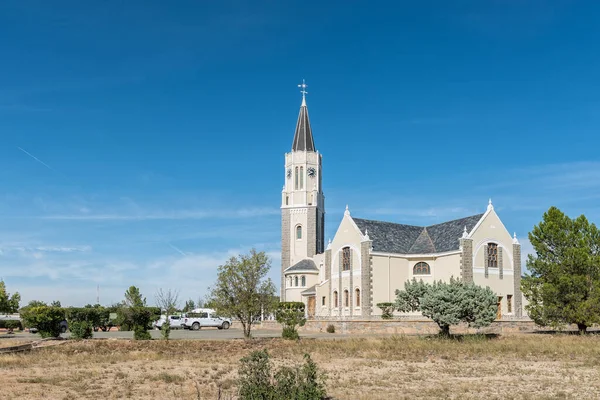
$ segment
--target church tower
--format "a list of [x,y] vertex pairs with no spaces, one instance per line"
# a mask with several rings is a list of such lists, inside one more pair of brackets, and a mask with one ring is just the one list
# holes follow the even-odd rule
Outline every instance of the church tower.
[[281,212],[282,216],[281,293],[281,301],[285,301],[285,293],[284,270],[302,260],[324,252],[324,197],[322,187],[322,156],[315,148],[306,102],[306,83],[301,84],[302,101],[294,135],[291,152],[285,154],[284,183],[282,194]]

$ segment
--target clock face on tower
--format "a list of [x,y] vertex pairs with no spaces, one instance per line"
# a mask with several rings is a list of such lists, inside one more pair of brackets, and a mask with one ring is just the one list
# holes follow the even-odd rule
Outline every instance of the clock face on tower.
[[286,174],[287,178],[290,178],[292,174],[291,168],[290,170],[288,167]]
[[313,177],[316,175],[316,171],[315,168],[311,167],[310,166],[307,170],[308,175],[309,177]]

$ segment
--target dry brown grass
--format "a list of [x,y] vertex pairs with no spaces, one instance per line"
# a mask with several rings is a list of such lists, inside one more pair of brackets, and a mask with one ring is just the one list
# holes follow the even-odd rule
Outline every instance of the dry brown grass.
[[50,398],[54,399],[109,398],[161,399],[178,397],[197,399],[199,389],[201,399],[216,399],[219,387],[228,399],[235,393],[235,380],[239,359],[253,350],[267,348],[277,365],[301,363],[303,354],[307,352],[328,375],[328,393],[338,399],[394,399],[433,398],[466,399],[470,398],[507,399],[517,398],[534,399],[600,398],[600,335],[587,336],[526,334],[487,339],[478,337],[459,340],[444,340],[435,338],[393,337],[374,339],[303,340],[297,343],[273,339],[266,340],[194,341],[190,340],[138,342],[123,340],[97,340],[67,343],[24,354],[0,355],[0,369],[3,398]]

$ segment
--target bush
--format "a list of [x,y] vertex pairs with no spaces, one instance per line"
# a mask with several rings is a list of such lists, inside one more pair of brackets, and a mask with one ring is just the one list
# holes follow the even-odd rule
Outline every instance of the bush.
[[69,323],[69,327],[71,334],[71,338],[76,340],[87,339],[91,339],[93,336],[93,323],[86,321],[73,321]]
[[393,317],[393,312],[395,307],[394,303],[391,303],[386,302],[382,303],[378,303],[377,305],[382,311],[381,319],[392,319]]
[[304,355],[305,363],[302,367],[281,367],[272,375],[269,356],[266,350],[252,352],[249,356],[242,358],[240,367],[238,372],[239,380],[238,384],[240,399],[293,400],[318,400],[326,397],[325,379],[323,375],[319,376],[319,370],[308,354]]
[[42,338],[55,337],[59,337],[61,332],[60,323],[64,320],[65,314],[62,308],[44,305],[39,305],[35,306],[28,306],[20,310],[21,318],[25,325],[31,328],[37,328]]
[[483,288],[471,282],[467,283],[451,277],[449,282],[438,281],[431,284],[426,284],[421,281],[414,280],[405,282],[405,291],[396,290],[397,299],[396,303],[398,310],[403,312],[418,311],[438,324],[441,335],[447,336],[450,332],[450,326],[463,322],[471,326],[478,328],[490,325],[496,317],[497,307],[497,297],[489,287]]
[[161,329],[161,333],[162,337],[164,340],[168,340],[169,338],[171,329],[170,324],[167,320],[166,322],[162,324]]
[[284,327],[282,333],[282,338],[290,340],[297,340],[300,338],[298,333],[296,329],[293,327]]
[[305,310],[305,305],[301,302],[280,302],[276,311],[276,320],[283,325],[282,338],[289,339],[295,340],[300,338],[299,337],[296,326],[302,326],[306,323]]
[[133,336],[134,340],[151,340],[151,336],[147,329],[144,327],[135,326],[137,327],[134,327],[134,334]]
[[333,324],[329,324],[326,329],[327,332],[330,333],[335,333],[335,326]]
[[14,330],[15,329],[23,330],[23,326],[20,320],[0,320],[0,328],[4,328],[10,331]]

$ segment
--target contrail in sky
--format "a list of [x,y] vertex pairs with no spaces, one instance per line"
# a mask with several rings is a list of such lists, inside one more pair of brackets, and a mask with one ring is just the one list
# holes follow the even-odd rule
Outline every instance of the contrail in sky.
[[181,254],[185,256],[187,256],[187,254],[175,246],[168,242],[166,243],[173,249]]
[[36,161],[40,163],[49,169],[55,172],[58,172],[38,158],[33,155],[22,148],[17,146],[17,148]]

